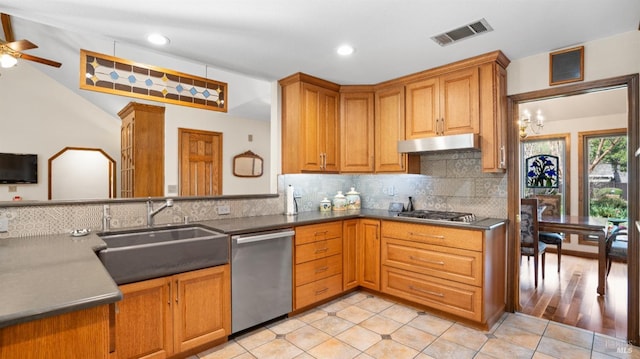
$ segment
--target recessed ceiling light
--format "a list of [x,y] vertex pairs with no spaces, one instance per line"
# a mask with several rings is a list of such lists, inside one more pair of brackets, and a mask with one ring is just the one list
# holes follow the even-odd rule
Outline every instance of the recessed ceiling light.
[[154,33],[147,36],[147,40],[151,43],[155,45],[165,45],[169,44],[170,40],[165,36],[161,34],[155,33]]
[[346,56],[350,55],[354,52],[354,48],[352,46],[348,45],[341,45],[341,46],[337,48],[337,53],[342,56]]

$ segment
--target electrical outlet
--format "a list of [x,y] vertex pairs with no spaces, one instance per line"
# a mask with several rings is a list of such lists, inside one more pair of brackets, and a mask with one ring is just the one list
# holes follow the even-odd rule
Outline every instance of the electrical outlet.
[[17,192],[17,185],[9,185],[8,188],[8,192]]
[[228,205],[221,205],[217,206],[217,211],[218,215],[223,215],[230,214],[230,206]]
[[8,223],[9,221],[7,217],[0,217],[0,233],[3,233],[8,232]]

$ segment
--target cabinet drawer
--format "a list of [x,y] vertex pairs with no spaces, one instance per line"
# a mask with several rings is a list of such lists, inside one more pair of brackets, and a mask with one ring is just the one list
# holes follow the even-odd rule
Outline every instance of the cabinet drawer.
[[382,243],[382,264],[402,269],[421,273],[472,285],[482,286],[482,253],[479,252],[447,247],[400,240],[389,238],[383,238]]
[[298,286],[306,284],[331,276],[342,273],[342,257],[340,254],[296,265],[295,268],[295,286]]
[[342,238],[333,238],[335,239],[324,240],[296,246],[295,249],[295,262],[296,264],[327,257],[338,254],[341,254],[342,250]]
[[481,321],[482,288],[453,282],[434,277],[383,266],[382,271],[382,292],[400,297],[412,301],[423,304],[438,310],[476,321]]
[[299,309],[319,301],[338,294],[342,292],[342,277],[341,273],[333,276],[300,286],[295,289],[296,296],[295,303],[295,309]]
[[483,235],[482,231],[455,228],[431,225],[416,224],[392,221],[383,221],[381,232],[383,237],[395,238],[424,243],[440,245],[451,247],[478,251],[482,251],[483,247]]
[[312,225],[308,225],[294,228],[296,232],[295,239],[295,244],[299,245],[333,238],[342,237],[342,221],[334,221],[336,222],[331,222]]

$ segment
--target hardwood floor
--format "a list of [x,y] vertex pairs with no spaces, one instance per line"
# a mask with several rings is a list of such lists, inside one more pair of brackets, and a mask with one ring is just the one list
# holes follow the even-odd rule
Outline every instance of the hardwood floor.
[[553,253],[547,253],[545,280],[541,276],[542,269],[540,264],[539,282],[538,289],[534,288],[534,266],[533,259],[527,261],[526,257],[522,258],[520,269],[520,298],[521,312],[530,315],[612,336],[621,339],[627,339],[627,265],[623,263],[613,263],[606,285],[606,294],[603,298],[596,293],[598,264],[596,259],[589,259],[566,255],[562,255],[561,272],[557,273],[557,256]]

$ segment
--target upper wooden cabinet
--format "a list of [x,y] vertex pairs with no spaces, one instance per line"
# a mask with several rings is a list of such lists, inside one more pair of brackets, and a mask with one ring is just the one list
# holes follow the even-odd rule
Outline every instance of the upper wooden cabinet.
[[483,172],[503,172],[507,169],[506,156],[506,144],[507,134],[506,130],[507,112],[507,98],[506,69],[496,62],[484,64],[479,67],[481,100],[480,105],[482,164],[482,168]]
[[374,92],[372,87],[368,86],[342,86],[340,90],[340,136],[341,172],[361,172],[370,173],[374,171]]
[[155,197],[164,196],[164,117],[165,107],[155,106],[131,102],[117,114],[122,119],[121,128],[121,198],[142,197]]
[[448,134],[479,133],[479,103],[480,99],[479,82],[479,67],[474,67],[420,80],[406,85],[406,139],[414,139]]
[[279,81],[282,88],[282,167],[283,173],[322,172],[338,172],[340,168],[339,162],[340,156],[339,112],[339,85],[300,73],[298,73]]

